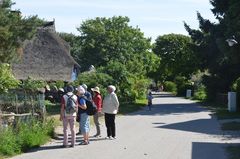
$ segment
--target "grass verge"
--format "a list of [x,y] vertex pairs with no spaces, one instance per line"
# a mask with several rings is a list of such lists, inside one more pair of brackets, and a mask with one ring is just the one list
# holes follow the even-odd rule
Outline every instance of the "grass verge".
[[230,112],[226,109],[228,108],[217,108],[215,111],[215,113],[217,117],[219,120],[228,119],[240,119],[240,112]]
[[136,100],[136,102],[134,103],[122,103],[119,108],[119,114],[123,115],[126,114],[134,112],[139,110],[145,106],[146,106],[147,100],[145,99],[139,99],[141,100]]
[[52,120],[45,122],[38,121],[34,119],[31,120],[25,123],[20,123],[15,126],[15,127],[11,126],[4,128],[0,129],[0,158],[8,157],[25,152],[31,148],[38,147],[43,144],[47,142],[54,134],[54,121]]
[[224,105],[213,103],[200,102],[196,101],[205,107],[211,110],[216,116],[218,120],[231,119],[240,119],[240,114],[239,110],[238,112],[229,112],[227,108],[227,105]]
[[240,157],[240,150],[239,152],[240,148],[240,145],[236,146],[231,146],[227,147],[227,151],[229,159],[239,159]]
[[47,116],[54,119],[56,127],[57,126],[62,124],[62,121],[61,123],[59,119],[60,117],[60,104],[58,103],[51,103],[51,102],[46,100],[45,103],[46,108]]
[[224,123],[221,125],[221,129],[225,131],[240,131],[240,122],[237,122],[233,121],[235,122],[230,122]]

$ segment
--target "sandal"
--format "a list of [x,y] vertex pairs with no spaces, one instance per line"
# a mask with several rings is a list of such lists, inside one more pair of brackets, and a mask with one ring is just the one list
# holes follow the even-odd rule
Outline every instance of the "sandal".
[[88,145],[90,143],[87,141],[82,141],[82,143],[81,141],[79,145]]

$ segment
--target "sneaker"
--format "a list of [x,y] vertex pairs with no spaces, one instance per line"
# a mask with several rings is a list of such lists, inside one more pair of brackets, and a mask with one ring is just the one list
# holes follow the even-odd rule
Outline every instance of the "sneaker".
[[116,136],[114,137],[111,138],[113,139],[117,139]]
[[64,148],[68,148],[70,146],[68,145],[62,145],[59,147]]
[[74,148],[76,146],[74,145],[70,145],[71,148]]
[[105,139],[111,140],[112,139],[109,135],[108,137],[105,137]]
[[92,136],[97,138],[100,137],[102,136],[100,134],[95,134],[97,135]]
[[80,145],[88,145],[89,143],[89,141],[83,141],[78,144]]

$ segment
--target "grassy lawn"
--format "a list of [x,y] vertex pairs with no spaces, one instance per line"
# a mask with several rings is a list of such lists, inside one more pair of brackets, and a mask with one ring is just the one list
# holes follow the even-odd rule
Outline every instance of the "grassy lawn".
[[230,131],[240,131],[240,122],[234,122],[236,121],[232,122],[224,123],[221,125],[221,129],[223,130]]
[[240,157],[240,150],[239,152],[240,148],[240,145],[236,146],[231,146],[227,147],[227,151],[229,159],[239,159]]
[[58,103],[51,103],[51,102],[46,100],[45,102],[47,113],[47,114],[51,116],[54,115],[59,115],[60,113],[60,104]]
[[120,103],[119,112],[119,114],[123,115],[126,114],[134,112],[139,110],[145,106],[146,106],[147,100],[145,99],[141,99],[143,100],[137,100],[135,101],[137,102],[133,103],[128,104],[130,103],[123,104],[125,103]]
[[228,108],[217,108],[214,110],[215,114],[219,120],[224,119],[238,119],[239,118],[240,120],[240,112],[230,112],[226,109]]
[[199,102],[200,104],[209,109],[214,113],[214,116],[215,114],[218,120],[231,119],[240,119],[240,111],[236,112],[229,112],[227,108],[227,105],[223,105],[214,103],[205,103]]
[[47,115],[48,118],[52,118],[55,119],[56,125],[61,125],[62,123],[62,121],[61,123],[59,119],[60,117],[60,104],[58,103],[51,103],[51,102],[46,100],[45,103],[46,107]]

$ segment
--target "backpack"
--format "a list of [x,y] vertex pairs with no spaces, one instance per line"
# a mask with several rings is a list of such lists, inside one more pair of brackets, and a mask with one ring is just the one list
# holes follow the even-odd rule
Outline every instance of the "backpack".
[[85,98],[86,102],[86,107],[87,105],[86,113],[91,116],[96,114],[97,112],[97,108],[95,104],[93,102],[86,99]]
[[[87,106],[86,113],[91,116],[96,114],[97,112],[97,108],[95,104],[91,101],[89,100],[85,97],[79,97],[85,99],[86,105]],[[81,110],[82,109],[78,110],[81,111]]]
[[67,94],[68,99],[67,97],[66,107],[65,108],[66,114],[72,114],[76,112],[77,112],[77,104],[73,98],[71,98],[75,95],[68,96]]

